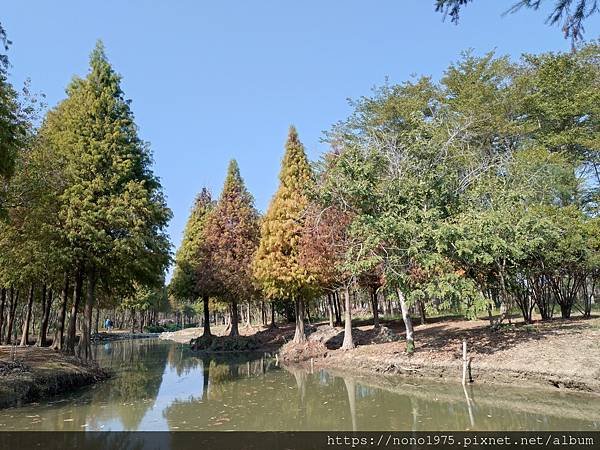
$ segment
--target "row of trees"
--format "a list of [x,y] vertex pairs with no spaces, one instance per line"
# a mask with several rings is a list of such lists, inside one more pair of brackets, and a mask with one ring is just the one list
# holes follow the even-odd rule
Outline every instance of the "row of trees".
[[[75,77],[66,89],[66,98],[48,112],[40,123],[35,114],[40,109],[24,95],[19,95],[7,81],[8,60],[3,56],[0,77],[0,169],[4,178],[1,206],[6,219],[0,224],[0,331],[10,343],[19,313],[23,307],[21,345],[28,345],[33,310],[39,312],[40,328],[37,345],[45,345],[49,327],[54,327],[53,347],[74,353],[77,347],[82,357],[91,357],[90,341],[94,309],[117,307],[123,299],[143,299],[147,289],[160,289],[169,260],[170,244],[164,230],[172,214],[166,205],[160,182],[152,171],[152,159],[148,144],[139,138],[130,103],[121,89],[120,78],[108,61],[102,43],[98,42],[90,57],[90,70],[85,78]],[[76,331],[79,327],[82,339],[77,340]],[[0,37],[8,44],[3,32]]]
[[524,55],[518,63],[492,53],[479,57],[466,53],[447,69],[439,83],[426,76],[397,85],[386,85],[353,103],[351,117],[336,124],[324,137],[332,149],[311,167],[295,129],[291,127],[280,174],[280,185],[264,217],[260,219],[242,182],[236,164],[232,162],[221,198],[215,204],[205,189],[198,198],[177,257],[171,294],[191,300],[203,298],[207,325],[211,297],[229,304],[232,318],[231,334],[237,334],[238,301],[292,302],[296,324],[295,342],[305,341],[304,317],[307,301],[327,306],[331,322],[340,309],[334,300],[342,296],[346,336],[342,348],[352,348],[352,293],[359,288],[370,297],[376,327],[381,294],[398,302],[407,331],[408,352],[414,349],[411,309],[426,312],[458,311],[469,317],[487,314],[493,327],[510,318],[511,311],[519,307],[524,320],[531,323],[536,306],[542,319],[552,318],[557,305],[563,318],[569,318],[575,307],[589,317],[599,269],[598,205],[600,130],[600,46],[593,42],[569,54]]

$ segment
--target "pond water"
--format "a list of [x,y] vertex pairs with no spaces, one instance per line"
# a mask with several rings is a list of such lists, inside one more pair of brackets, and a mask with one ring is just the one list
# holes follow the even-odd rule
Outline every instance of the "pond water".
[[201,357],[180,344],[153,339],[114,342],[95,346],[96,357],[101,364],[112,368],[117,375],[112,379],[49,401],[0,411],[0,430],[125,430],[129,431],[170,430],[254,431],[339,430],[424,430],[600,430],[600,396],[553,391],[472,385],[464,390],[460,384],[434,383],[398,378],[371,378],[338,376],[328,372],[281,368],[273,359],[263,355],[215,358]]

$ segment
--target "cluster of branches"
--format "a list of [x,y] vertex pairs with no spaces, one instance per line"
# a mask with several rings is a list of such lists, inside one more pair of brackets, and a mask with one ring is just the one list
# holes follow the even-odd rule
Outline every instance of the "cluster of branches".
[[[547,17],[546,22],[552,25],[560,24],[565,37],[572,40],[573,44],[583,39],[585,20],[594,14],[600,12],[600,6],[597,0],[555,0],[551,13]],[[474,0],[436,0],[435,6],[437,11],[451,17],[452,22],[458,23],[462,8]],[[545,0],[519,0],[508,9],[506,13],[513,13],[518,11],[523,8],[527,8],[537,10],[542,6]]]

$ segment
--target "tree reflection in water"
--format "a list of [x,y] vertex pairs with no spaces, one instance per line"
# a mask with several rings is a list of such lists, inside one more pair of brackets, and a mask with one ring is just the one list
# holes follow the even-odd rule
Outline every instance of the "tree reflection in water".
[[514,388],[493,389],[470,385],[467,398],[461,384],[437,383],[391,377],[368,378],[344,376],[323,370],[313,373],[298,367],[279,368],[275,360],[259,354],[210,356],[192,352],[186,346],[158,340],[136,340],[97,345],[94,349],[97,360],[115,371],[115,377],[94,387],[45,403],[0,412],[0,427],[5,430],[243,430],[251,431],[286,430],[450,430],[473,429],[543,430],[548,429],[600,430],[600,399],[584,396],[542,393]]

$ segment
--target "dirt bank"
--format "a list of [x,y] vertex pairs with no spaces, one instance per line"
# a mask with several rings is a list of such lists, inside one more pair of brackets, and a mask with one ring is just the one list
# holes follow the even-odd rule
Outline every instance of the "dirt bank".
[[403,330],[397,322],[386,323],[384,328],[376,331],[370,326],[361,326],[354,330],[356,348],[349,351],[339,350],[343,336],[343,329],[320,325],[315,332],[309,335],[308,344],[300,346],[288,344],[281,349],[282,359],[288,363],[308,364],[312,357],[314,366],[339,370],[346,373],[367,374],[389,374],[460,381],[462,372],[462,341],[466,338],[472,363],[472,374],[475,383],[506,383],[516,386],[533,385],[600,393],[600,318],[584,320],[559,320],[531,325],[518,324],[505,327],[498,331],[491,331],[486,321],[445,320],[418,326],[415,333],[417,349],[411,357],[405,353]]
[[[237,347],[242,348],[248,347],[247,351],[260,351],[273,352],[279,350],[280,347],[292,338],[294,331],[294,324],[288,324],[275,329],[264,327],[257,327],[253,326],[249,327],[241,326],[239,329],[240,337],[233,339],[229,338],[223,339],[222,345],[214,346],[219,348],[228,346],[228,344],[235,344],[235,342],[228,342],[234,340],[240,341]],[[203,328],[187,328],[174,332],[164,332],[160,334],[159,338],[165,340],[171,340],[180,343],[190,344],[203,335]],[[212,326],[211,333],[216,337],[226,337],[228,333],[228,329],[224,326]],[[248,346],[243,345],[245,340],[251,341],[252,345]]]
[[84,363],[73,357],[69,357],[48,348],[21,347],[0,346],[0,408],[15,406],[36,401],[94,383],[107,378],[110,373],[92,364]]
[[[410,356],[405,353],[404,330],[401,320],[383,320],[381,328],[374,330],[371,324],[358,322],[352,333],[357,348],[349,351],[340,350],[343,339],[343,328],[319,324],[308,326],[308,343],[297,347],[290,343],[294,333],[294,324],[286,325],[274,330],[264,328],[240,327],[240,334],[258,339],[261,344],[260,350],[271,351],[279,350],[281,358],[286,364],[309,364],[312,357],[314,366],[336,370],[349,374],[364,374],[401,375],[416,378],[440,379],[460,382],[462,374],[462,340],[467,340],[469,356],[472,360],[472,375],[475,383],[502,383],[517,386],[532,386],[567,389],[588,392],[600,393],[600,317],[589,319],[558,319],[526,325],[519,321],[495,331],[491,330],[487,321],[481,320],[471,321],[453,318],[430,319],[428,323],[415,328],[416,352]],[[202,328],[191,328],[171,333],[162,333],[160,338],[186,343],[202,334]],[[214,334],[223,335],[227,332],[224,326],[212,328]]]
[[92,340],[95,342],[104,342],[120,340],[131,339],[141,339],[156,338],[160,336],[160,333],[133,333],[129,331],[119,330],[111,332],[100,332],[92,335]]

